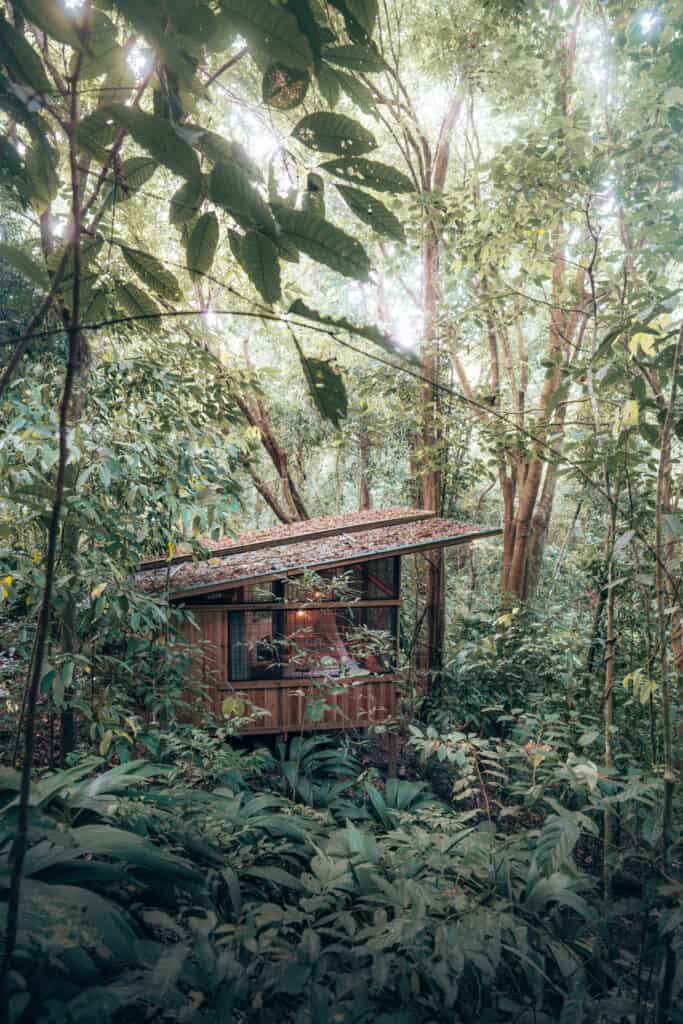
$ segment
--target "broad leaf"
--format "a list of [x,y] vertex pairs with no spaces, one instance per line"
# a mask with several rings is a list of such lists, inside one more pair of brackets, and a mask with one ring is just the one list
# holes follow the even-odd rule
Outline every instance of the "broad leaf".
[[44,33],[60,42],[76,48],[80,46],[79,37],[74,25],[74,20],[65,15],[62,6],[53,0],[13,0],[13,6],[21,11],[26,20],[40,28]]
[[124,309],[134,322],[134,326],[150,329],[157,329],[160,325],[160,310],[151,298],[141,289],[130,280],[117,286],[114,292],[114,298]]
[[348,277],[364,281],[369,278],[370,262],[364,248],[359,242],[316,214],[292,210],[285,207],[277,207],[278,223],[288,239],[300,250],[315,260]]
[[323,98],[330,107],[334,108],[339,100],[341,87],[341,84],[336,70],[330,66],[323,64],[317,73],[317,82],[319,90]]
[[230,165],[235,163],[251,178],[261,181],[263,176],[259,168],[241,144],[233,140],[226,139],[214,132],[206,130],[199,138],[198,148],[210,161]]
[[39,93],[49,93],[52,87],[38,55],[24,38],[4,17],[0,16],[0,62],[6,66],[13,77]]
[[59,180],[57,176],[49,147],[45,144],[38,142],[30,148],[25,157],[25,163],[28,180],[29,196],[31,204],[38,213],[44,212],[50,203],[56,198],[59,188]]
[[242,240],[244,236],[233,229],[229,228],[228,231],[228,237],[230,249],[233,257],[240,266],[247,271],[243,264],[242,247]]
[[365,192],[350,186],[336,185],[337,188],[347,205],[356,216],[379,234],[394,240],[401,242],[405,241],[405,233],[402,225],[396,216],[379,200]]
[[362,45],[344,45],[346,46],[328,47],[323,52],[323,58],[327,61],[358,72],[373,73],[378,73],[386,70],[385,62],[377,52],[370,47]]
[[200,217],[194,227],[187,243],[186,258],[188,269],[192,280],[199,281],[209,272],[213,264],[219,236],[219,227],[216,215],[212,212],[207,212]]
[[153,255],[138,249],[121,245],[121,252],[126,262],[143,283],[161,297],[170,301],[177,301],[180,297],[180,290],[178,282],[174,275]]
[[172,225],[177,226],[192,220],[199,212],[206,190],[206,180],[203,176],[186,182],[173,194],[170,204],[169,220]]
[[378,15],[378,4],[377,0],[345,0],[346,7],[350,13],[361,26],[366,31],[368,35],[372,35]]
[[338,430],[342,419],[346,417],[348,409],[348,402],[346,390],[342,373],[333,361],[307,357],[301,354],[301,360],[311,396],[322,417],[332,423]]
[[80,148],[101,162],[105,159],[116,137],[118,129],[108,106],[99,108],[89,115],[82,119],[77,129],[77,141]]
[[307,176],[307,186],[302,202],[302,208],[306,211],[310,211],[321,217],[325,217],[324,183],[324,179],[319,175],[314,172],[310,172]]
[[377,143],[372,133],[359,123],[345,115],[322,111],[307,115],[299,121],[293,130],[292,135],[309,148],[314,150],[348,156],[358,155],[376,148]]
[[351,157],[327,161],[320,165],[322,169],[335,176],[351,182],[377,191],[393,193],[409,193],[415,190],[414,185],[407,176],[394,167],[360,157]]
[[419,358],[413,353],[401,350],[391,337],[383,333],[377,328],[373,326],[357,325],[344,318],[335,318],[324,315],[306,305],[302,300],[298,299],[289,306],[288,313],[297,316],[334,328],[340,329],[368,340],[381,347],[393,355],[399,355],[419,365]]
[[249,231],[241,241],[241,263],[250,279],[265,301],[271,304],[277,301],[281,296],[280,272],[277,247],[269,238],[255,231]]
[[209,179],[209,195],[214,202],[229,212],[240,225],[247,228],[257,228],[269,234],[275,234],[275,226],[271,210],[244,173],[238,166],[219,163],[214,166]]
[[302,32],[296,18],[281,5],[272,3],[268,0],[220,0],[221,7],[230,20],[251,46],[268,55],[271,59],[282,62],[289,67],[304,70],[313,64],[313,56],[308,39]]
[[92,292],[87,303],[82,310],[82,321],[84,325],[91,325],[96,324],[100,321],[106,319],[109,311],[109,297],[107,292],[102,287]]
[[36,262],[22,250],[9,244],[0,243],[0,260],[5,261],[31,282],[42,289],[48,289],[48,278],[44,268],[41,264]]
[[126,197],[131,195],[150,180],[158,168],[158,163],[154,158],[148,157],[133,157],[124,161],[122,165],[122,172],[128,191]]
[[375,98],[370,88],[357,78],[338,69],[329,68],[330,74],[334,75],[343,90],[353,103],[366,113],[376,116],[376,103]]
[[158,160],[176,174],[189,179],[197,178],[200,173],[199,162],[195,152],[174,130],[169,121],[120,104],[111,104],[106,110],[114,121],[131,133],[136,142]]

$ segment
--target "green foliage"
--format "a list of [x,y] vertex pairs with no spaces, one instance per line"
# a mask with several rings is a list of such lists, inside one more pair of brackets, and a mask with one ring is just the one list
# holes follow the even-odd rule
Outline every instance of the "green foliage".
[[396,216],[380,201],[367,193],[349,186],[337,185],[337,189],[347,205],[360,220],[367,224],[376,232],[395,241],[405,242],[405,233],[402,225]]
[[311,396],[322,417],[332,423],[335,428],[339,428],[342,420],[348,413],[348,400],[343,376],[338,366],[330,361],[301,355],[301,360]]
[[201,281],[202,277],[209,273],[213,265],[219,238],[219,226],[217,216],[212,212],[208,212],[201,215],[194,225],[187,242],[186,255],[187,266],[192,280]]
[[285,7],[275,6],[266,0],[221,0],[221,7],[233,25],[255,49],[269,55],[273,59],[290,68],[305,70],[313,64],[313,57],[309,42],[299,27],[297,20]]
[[180,136],[173,128],[171,124],[163,119],[120,104],[113,104],[98,112],[101,117],[109,118],[117,125],[129,131],[136,142],[157,160],[176,174],[190,180],[198,178],[200,173],[199,163],[195,152]]
[[254,285],[264,300],[270,304],[275,303],[281,296],[280,272],[277,247],[271,239],[256,231],[248,231],[242,238],[240,244],[240,262]]
[[377,73],[387,70],[384,61],[377,51],[372,47],[356,44],[325,48],[324,53],[325,59],[331,63],[360,72],[371,73]]
[[174,301],[180,298],[180,288],[177,280],[171,272],[165,268],[161,262],[150,253],[121,244],[121,252],[126,262],[143,284],[149,288],[160,297],[169,301]]
[[345,115],[326,112],[317,112],[304,116],[293,129],[292,135],[309,148],[318,151],[339,154],[343,156],[356,156],[376,148],[377,143],[373,135],[359,123]]
[[363,158],[351,157],[323,162],[320,166],[333,175],[378,191],[398,193],[408,193],[414,191],[414,186],[408,177],[397,168]]
[[192,220],[198,215],[205,192],[206,186],[204,177],[188,181],[178,188],[171,198],[169,218],[171,224],[177,226],[182,225]]
[[313,213],[296,211],[279,205],[276,211],[277,221],[287,240],[300,250],[317,262],[322,263],[345,276],[364,281],[368,279],[370,270],[370,262],[366,252],[362,245],[348,234],[326,220]]
[[218,162],[212,169],[209,180],[209,195],[211,200],[231,214],[238,224],[245,228],[255,228],[271,235],[275,234],[275,227],[273,217],[269,207],[243,171],[235,164],[229,166]]

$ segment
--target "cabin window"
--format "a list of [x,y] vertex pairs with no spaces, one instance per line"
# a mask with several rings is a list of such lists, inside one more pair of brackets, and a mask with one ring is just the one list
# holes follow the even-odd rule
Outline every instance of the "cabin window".
[[228,675],[230,680],[237,681],[278,678],[282,675],[281,613],[266,609],[250,611],[237,611],[228,613]]
[[341,608],[286,610],[284,642],[282,656],[282,674],[284,678],[298,678],[323,675],[340,676],[352,676],[367,673],[375,674],[393,671],[395,665],[396,607],[358,607],[349,606]]
[[228,676],[232,682],[281,678],[288,679],[328,676],[338,677],[389,673],[395,669],[398,610],[396,605],[377,605],[355,604],[320,607],[295,607],[242,609],[228,612]]

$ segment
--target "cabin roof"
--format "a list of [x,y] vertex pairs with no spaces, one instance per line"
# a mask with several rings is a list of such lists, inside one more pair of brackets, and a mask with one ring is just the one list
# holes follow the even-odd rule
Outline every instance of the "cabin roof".
[[193,561],[190,552],[182,551],[169,563],[151,560],[142,563],[137,578],[139,587],[146,592],[160,592],[169,585],[171,597],[176,599],[226,589],[252,581],[278,579],[306,571],[348,565],[356,562],[466,543],[476,539],[501,534],[501,529],[444,519],[416,510],[393,509],[321,518],[242,535],[233,541],[225,540],[211,542],[212,555],[205,560]]
[[[213,557],[241,554],[262,548],[297,543],[303,540],[316,539],[343,533],[348,533],[434,518],[436,513],[428,510],[393,507],[320,517],[258,530],[245,532],[235,538],[224,537],[217,539],[203,538],[197,543],[213,552]],[[171,561],[172,565],[196,560],[190,545],[179,545]],[[166,568],[169,563],[167,557],[143,559],[139,569]]]

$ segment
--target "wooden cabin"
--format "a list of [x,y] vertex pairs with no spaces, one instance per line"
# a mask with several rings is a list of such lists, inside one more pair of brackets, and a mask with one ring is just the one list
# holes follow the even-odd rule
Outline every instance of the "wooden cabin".
[[169,590],[171,600],[189,607],[195,624],[186,622],[184,637],[198,648],[198,661],[216,709],[253,705],[258,713],[245,733],[287,733],[320,729],[357,728],[380,723],[395,713],[401,598],[401,559],[404,555],[467,543],[501,533],[500,529],[479,527],[440,518],[429,512],[393,508],[319,518],[242,535],[235,540],[207,541],[211,556],[198,562],[188,550],[180,550],[171,561],[150,559],[141,564],[137,583],[148,592]]

